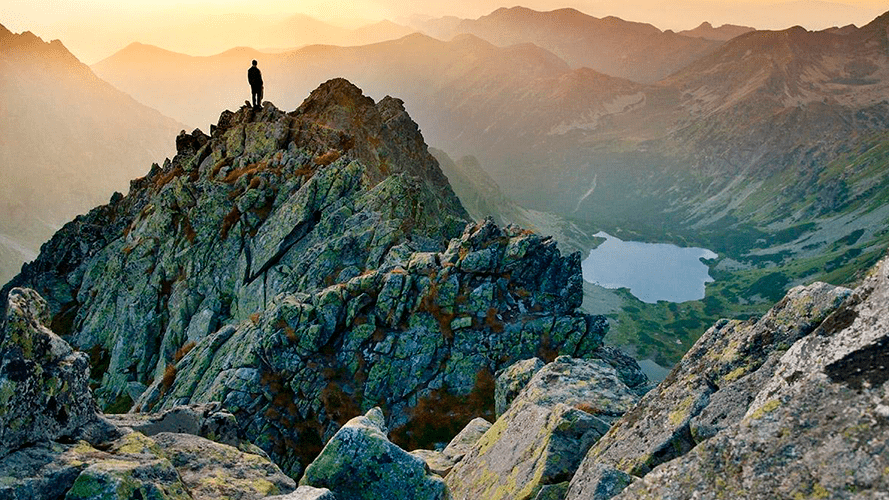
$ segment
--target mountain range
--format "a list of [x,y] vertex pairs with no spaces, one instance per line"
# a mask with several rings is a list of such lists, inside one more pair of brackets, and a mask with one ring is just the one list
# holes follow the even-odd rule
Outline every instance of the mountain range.
[[7,280],[17,273],[22,262],[35,256],[41,244],[69,219],[110,198],[114,191],[125,191],[131,179],[145,173],[152,162],[160,162],[174,150],[174,144],[170,139],[183,125],[141,104],[96,76],[88,67],[77,60],[59,41],[45,42],[31,33],[14,34],[0,25],[0,89],[2,144],[0,155],[0,253],[0,281]]

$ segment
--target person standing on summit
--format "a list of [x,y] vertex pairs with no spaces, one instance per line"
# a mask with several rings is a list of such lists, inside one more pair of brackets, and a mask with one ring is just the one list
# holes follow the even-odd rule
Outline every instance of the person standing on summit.
[[247,74],[249,83],[251,87],[252,101],[254,109],[260,109],[263,95],[263,82],[261,72],[257,66],[257,61],[253,59],[252,65]]

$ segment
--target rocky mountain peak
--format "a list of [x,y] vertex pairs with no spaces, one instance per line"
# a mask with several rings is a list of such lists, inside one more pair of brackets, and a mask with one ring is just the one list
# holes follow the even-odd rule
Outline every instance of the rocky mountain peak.
[[[312,92],[300,107],[289,115],[294,121],[292,127],[297,130],[297,142],[305,141],[307,147],[315,148],[321,154],[331,151],[339,151],[353,158],[361,160],[366,166],[373,167],[367,174],[373,182],[378,182],[393,173],[406,172],[421,179],[456,207],[459,203],[435,160],[430,154],[418,126],[406,112],[402,101],[388,96],[376,103],[369,97],[365,96],[359,88],[343,78],[337,78],[325,82]],[[336,136],[331,135],[332,130],[337,132]]]
[[78,349],[89,352],[97,403],[106,411],[156,411],[194,402],[218,401],[237,418],[243,433],[270,454],[288,473],[296,478],[340,425],[374,406],[383,407],[396,444],[426,445],[452,438],[472,417],[493,413],[493,373],[512,362],[526,357],[588,356],[599,348],[607,326],[604,318],[576,312],[582,297],[579,253],[562,257],[554,241],[513,226],[501,228],[489,220],[472,224],[400,100],[390,97],[374,102],[348,81],[339,78],[320,85],[298,109],[286,114],[267,101],[259,111],[249,106],[223,112],[208,136],[199,130],[177,135],[175,157],[131,183],[130,191],[64,226],[10,285],[34,288],[47,300],[50,326]]

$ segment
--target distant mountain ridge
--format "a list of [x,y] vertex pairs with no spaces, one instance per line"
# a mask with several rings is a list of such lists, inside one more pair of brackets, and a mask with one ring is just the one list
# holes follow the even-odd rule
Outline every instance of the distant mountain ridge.
[[73,56],[60,41],[46,42],[29,32],[15,34],[0,26],[0,121],[0,220],[0,232],[16,244],[6,246],[0,238],[0,281],[5,281],[14,275],[29,254],[19,250],[26,249],[35,254],[41,243],[65,221],[110,197],[113,192],[125,190],[131,178],[142,174],[151,162],[160,162],[175,150],[169,136],[182,128],[180,124],[143,105],[95,76],[92,71]]
[[499,46],[506,46],[521,43],[532,43],[553,52],[574,68],[587,67],[608,75],[646,83],[654,82],[717,48],[722,42],[663,31],[649,24],[625,21],[616,17],[595,18],[574,9],[564,9],[542,12],[523,7],[501,8],[476,20],[464,19],[448,31],[436,30],[437,35],[446,39],[461,33],[470,33]]
[[684,30],[677,33],[681,35],[720,41],[727,41],[740,35],[757,30],[751,27],[728,24],[721,25],[717,28],[705,21],[695,29],[691,30]]

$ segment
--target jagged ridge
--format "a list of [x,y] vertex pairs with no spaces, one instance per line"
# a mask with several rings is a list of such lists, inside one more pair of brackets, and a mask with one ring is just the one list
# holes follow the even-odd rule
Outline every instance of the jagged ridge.
[[[338,426],[376,403],[384,406],[400,444],[423,444],[448,439],[473,417],[493,410],[491,373],[514,360],[537,354],[549,359],[559,353],[586,356],[598,348],[607,325],[603,318],[574,313],[581,300],[579,254],[562,257],[552,241],[515,228],[499,228],[491,222],[466,226],[468,217],[399,100],[387,97],[376,104],[348,82],[339,78],[321,85],[295,112],[283,113],[267,102],[262,110],[224,111],[208,137],[198,130],[177,137],[177,156],[131,184],[130,193],[66,225],[10,285],[35,287],[48,301],[53,328],[90,355],[98,403],[107,411],[126,411],[136,399],[141,410],[154,410],[180,403],[219,400],[236,415],[249,439],[258,441],[288,473],[296,476]],[[447,416],[448,426],[435,427]]]

